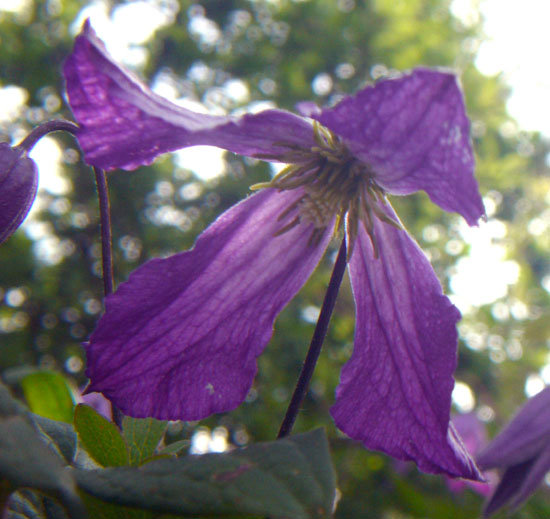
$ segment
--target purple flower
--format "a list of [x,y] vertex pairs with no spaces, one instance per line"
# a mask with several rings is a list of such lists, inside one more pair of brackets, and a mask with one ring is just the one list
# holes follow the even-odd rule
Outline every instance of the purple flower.
[[510,422],[489,444],[477,457],[478,465],[484,469],[496,468],[503,469],[502,477],[494,493],[489,500],[484,511],[486,517],[492,514],[505,505],[515,508],[528,498],[535,490],[550,469],[550,388],[546,388],[535,396],[528,400]]
[[[467,451],[470,455],[475,456],[487,443],[487,436],[485,426],[477,417],[475,413],[467,413],[452,416],[451,420]],[[463,491],[467,486],[483,496],[488,496],[494,487],[496,474],[490,472],[483,474],[487,482],[471,481],[467,481],[448,478],[447,485],[451,491],[458,493]]]
[[23,222],[29,211],[36,196],[38,181],[38,174],[36,166],[32,159],[28,158],[26,150],[20,146],[12,147],[6,143],[0,143],[0,244],[8,239]]
[[257,370],[257,359],[270,339],[275,318],[311,275],[340,222],[346,221],[350,274],[357,312],[354,353],[343,369],[331,414],[339,428],[351,437],[402,460],[414,460],[422,470],[475,479],[481,477],[449,422],[451,392],[456,361],[458,310],[448,301],[428,260],[402,226],[384,194],[406,194],[422,189],[444,209],[461,213],[471,225],[485,213],[473,174],[474,162],[463,98],[454,74],[424,69],[367,87],[332,108],[320,109],[303,103],[301,116],[277,109],[235,118],[198,114],[172,104],[154,93],[114,62],[89,25],[85,25],[65,66],[68,96],[80,128],[78,137],[88,163],[107,169],[133,168],[150,162],[161,153],[193,145],[213,145],[243,155],[290,164],[283,172],[259,187],[260,191],[226,211],[199,236],[192,250],[144,264],[106,300],[106,310],[87,346],[89,390],[102,392],[124,412],[137,417],[196,420],[237,407],[247,395]]

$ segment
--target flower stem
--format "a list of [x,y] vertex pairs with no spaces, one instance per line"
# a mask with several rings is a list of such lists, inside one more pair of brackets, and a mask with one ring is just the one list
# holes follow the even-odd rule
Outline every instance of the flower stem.
[[[105,298],[114,291],[114,284],[112,254],[112,234],[110,216],[110,208],[108,192],[107,179],[104,170],[93,166],[98,194],[100,217],[100,222],[102,249],[102,273],[104,292]],[[79,127],[75,123],[65,120],[51,120],[33,129],[17,147],[27,153],[31,150],[40,139],[49,133],[57,131],[66,131],[76,136]],[[124,417],[123,413],[112,403],[112,409],[113,419],[117,426],[122,429],[122,421]]]
[[108,192],[107,179],[105,173],[102,169],[95,167],[93,168],[95,175],[98,195],[100,214],[101,241],[102,243],[102,268],[104,292],[106,297],[114,291],[112,253],[112,237],[110,215],[110,208]]
[[51,120],[33,129],[17,147],[24,149],[28,153],[40,139],[49,133],[57,131],[66,131],[74,135],[77,133],[78,127],[75,123],[65,120]]
[[343,277],[347,263],[346,258],[347,252],[346,239],[344,238],[340,247],[320,313],[313,335],[312,340],[293,394],[285,416],[280,428],[277,438],[281,438],[287,436],[291,431],[297,417],[300,405],[307,392],[322,346],[328,327],[338,293]]
[[[100,222],[102,249],[102,271],[104,291],[105,298],[114,291],[113,261],[112,260],[112,235],[110,215],[110,207],[106,174],[103,169],[97,167],[93,167],[95,175],[99,203],[100,215]],[[112,414],[114,423],[121,429],[124,415],[112,402]]]

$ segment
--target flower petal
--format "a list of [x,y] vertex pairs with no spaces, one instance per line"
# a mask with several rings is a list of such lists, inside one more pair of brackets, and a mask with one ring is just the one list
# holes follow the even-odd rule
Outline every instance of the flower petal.
[[507,468],[494,492],[488,501],[484,508],[484,517],[488,517],[511,501],[517,493],[522,482],[533,465],[535,460],[530,460]]
[[355,155],[373,167],[378,183],[390,193],[403,195],[424,189],[433,201],[445,210],[458,212],[473,226],[485,213],[474,175],[474,158],[469,133],[469,125],[462,94],[456,78],[453,74],[435,70],[417,69],[411,73],[396,79],[382,80],[345,99],[333,108],[324,109],[321,115],[311,115],[328,128],[345,139],[349,147]]
[[28,158],[22,149],[14,148],[6,143],[0,143],[0,244],[8,239],[21,224],[27,215],[35,198],[38,184],[38,174],[36,166],[32,159]]
[[509,466],[504,473],[495,491],[489,500],[484,510],[484,516],[487,517],[491,515],[504,505],[508,504],[511,509],[516,509],[519,505],[530,497],[541,483],[543,479],[550,469],[550,441],[546,445],[535,457],[516,465]]
[[125,413],[131,416],[194,420],[234,408],[242,402],[250,388],[257,369],[256,360],[271,337],[275,317],[307,280],[327,246],[333,230],[327,229],[317,245],[307,245],[313,229],[311,225],[298,225],[278,236],[274,236],[287,222],[277,217],[303,195],[300,190],[281,192],[267,188],[231,208],[202,233],[192,250],[164,259],[153,259],[135,271],[106,302],[106,312],[87,345],[88,367],[87,374],[91,380],[89,391],[101,391]]
[[503,467],[519,464],[534,457],[550,443],[550,386],[540,392],[525,403],[517,414],[510,422],[490,443],[476,458],[480,467],[484,469]]
[[[370,239],[361,224],[350,264],[350,276],[356,304],[356,321],[355,344],[352,356],[343,368],[334,406],[331,411],[338,427],[352,438],[362,441],[367,448],[381,450],[398,459],[415,461],[423,471],[480,480],[480,474],[450,423],[450,405],[457,351],[456,323],[460,318],[460,313],[443,294],[440,284],[430,264],[418,246],[405,231],[376,220],[374,230],[380,257],[375,259]],[[395,213],[387,206],[387,214],[396,219]]]
[[196,113],[179,106],[152,92],[134,76],[116,64],[107,52],[104,45],[87,22],[82,32],[75,40],[73,52],[65,62],[64,71],[69,102],[75,117],[81,127],[78,134],[79,143],[89,164],[108,170],[117,168],[132,169],[152,162],[157,156],[166,152],[194,145],[211,145],[244,155],[251,156],[282,153],[288,150],[280,143],[291,143],[309,148],[314,144],[312,126],[301,117],[282,110],[270,110],[237,118]]
[[540,452],[529,469],[523,480],[521,480],[521,485],[517,493],[510,502],[511,508],[516,508],[532,494],[533,494],[538,486],[542,483],[543,479],[550,469],[550,442],[548,442],[544,449]]

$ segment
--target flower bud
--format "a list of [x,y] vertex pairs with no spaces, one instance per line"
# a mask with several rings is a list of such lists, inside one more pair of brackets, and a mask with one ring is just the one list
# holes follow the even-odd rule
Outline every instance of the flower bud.
[[13,147],[6,143],[0,143],[0,244],[8,239],[22,223],[29,211],[36,196],[38,181],[38,174],[36,165],[33,160],[28,157],[26,151],[20,147]]

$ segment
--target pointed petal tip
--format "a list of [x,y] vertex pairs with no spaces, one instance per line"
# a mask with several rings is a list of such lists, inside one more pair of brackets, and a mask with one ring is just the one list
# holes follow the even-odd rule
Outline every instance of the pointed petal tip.
[[[350,262],[350,276],[356,307],[356,325],[353,354],[343,368],[331,413],[338,428],[370,449],[380,450],[397,459],[414,461],[422,471],[481,481],[482,476],[449,422],[453,375],[456,364],[457,334],[456,326],[461,314],[443,293],[440,283],[424,254],[407,233],[377,220],[374,231],[379,248],[379,258],[375,259],[371,242],[364,228],[360,227],[357,235],[355,250]],[[388,216],[395,217],[395,212],[387,205]]]
[[325,126],[344,139],[349,147],[356,156],[371,166],[376,173],[378,184],[391,194],[404,195],[423,190],[429,195],[432,201],[447,211],[459,213],[473,226],[484,213],[483,206],[474,174],[475,161],[470,133],[470,123],[466,113],[464,97],[456,75],[452,72],[436,69],[419,68],[395,77],[385,78],[344,99],[335,106],[323,109],[320,115],[312,115]]
[[458,462],[459,470],[451,476],[479,482],[488,482],[477,465],[475,459],[472,457],[463,443],[454,426],[451,421],[449,425],[448,436],[448,443]]
[[281,154],[288,149],[279,144],[283,142],[309,148],[313,143],[312,125],[302,117],[283,110],[273,109],[237,117],[194,112],[176,104],[154,92],[134,74],[118,64],[108,53],[103,42],[97,36],[90,23],[86,22],[80,34],[76,37],[72,53],[68,56],[63,67],[69,104],[80,129],[77,135],[87,163],[108,171],[119,168],[129,170],[152,163],[158,156],[167,152],[198,145],[211,145],[246,156]]
[[549,418],[550,414],[550,387],[547,387],[524,403],[519,409],[515,415],[508,423],[477,456],[477,462],[484,469],[509,467],[523,463],[538,456],[545,452],[549,444],[550,426]]
[[81,394],[84,395],[95,392],[97,391],[94,389],[92,384],[91,381],[88,381],[88,382],[84,388],[82,390]]

